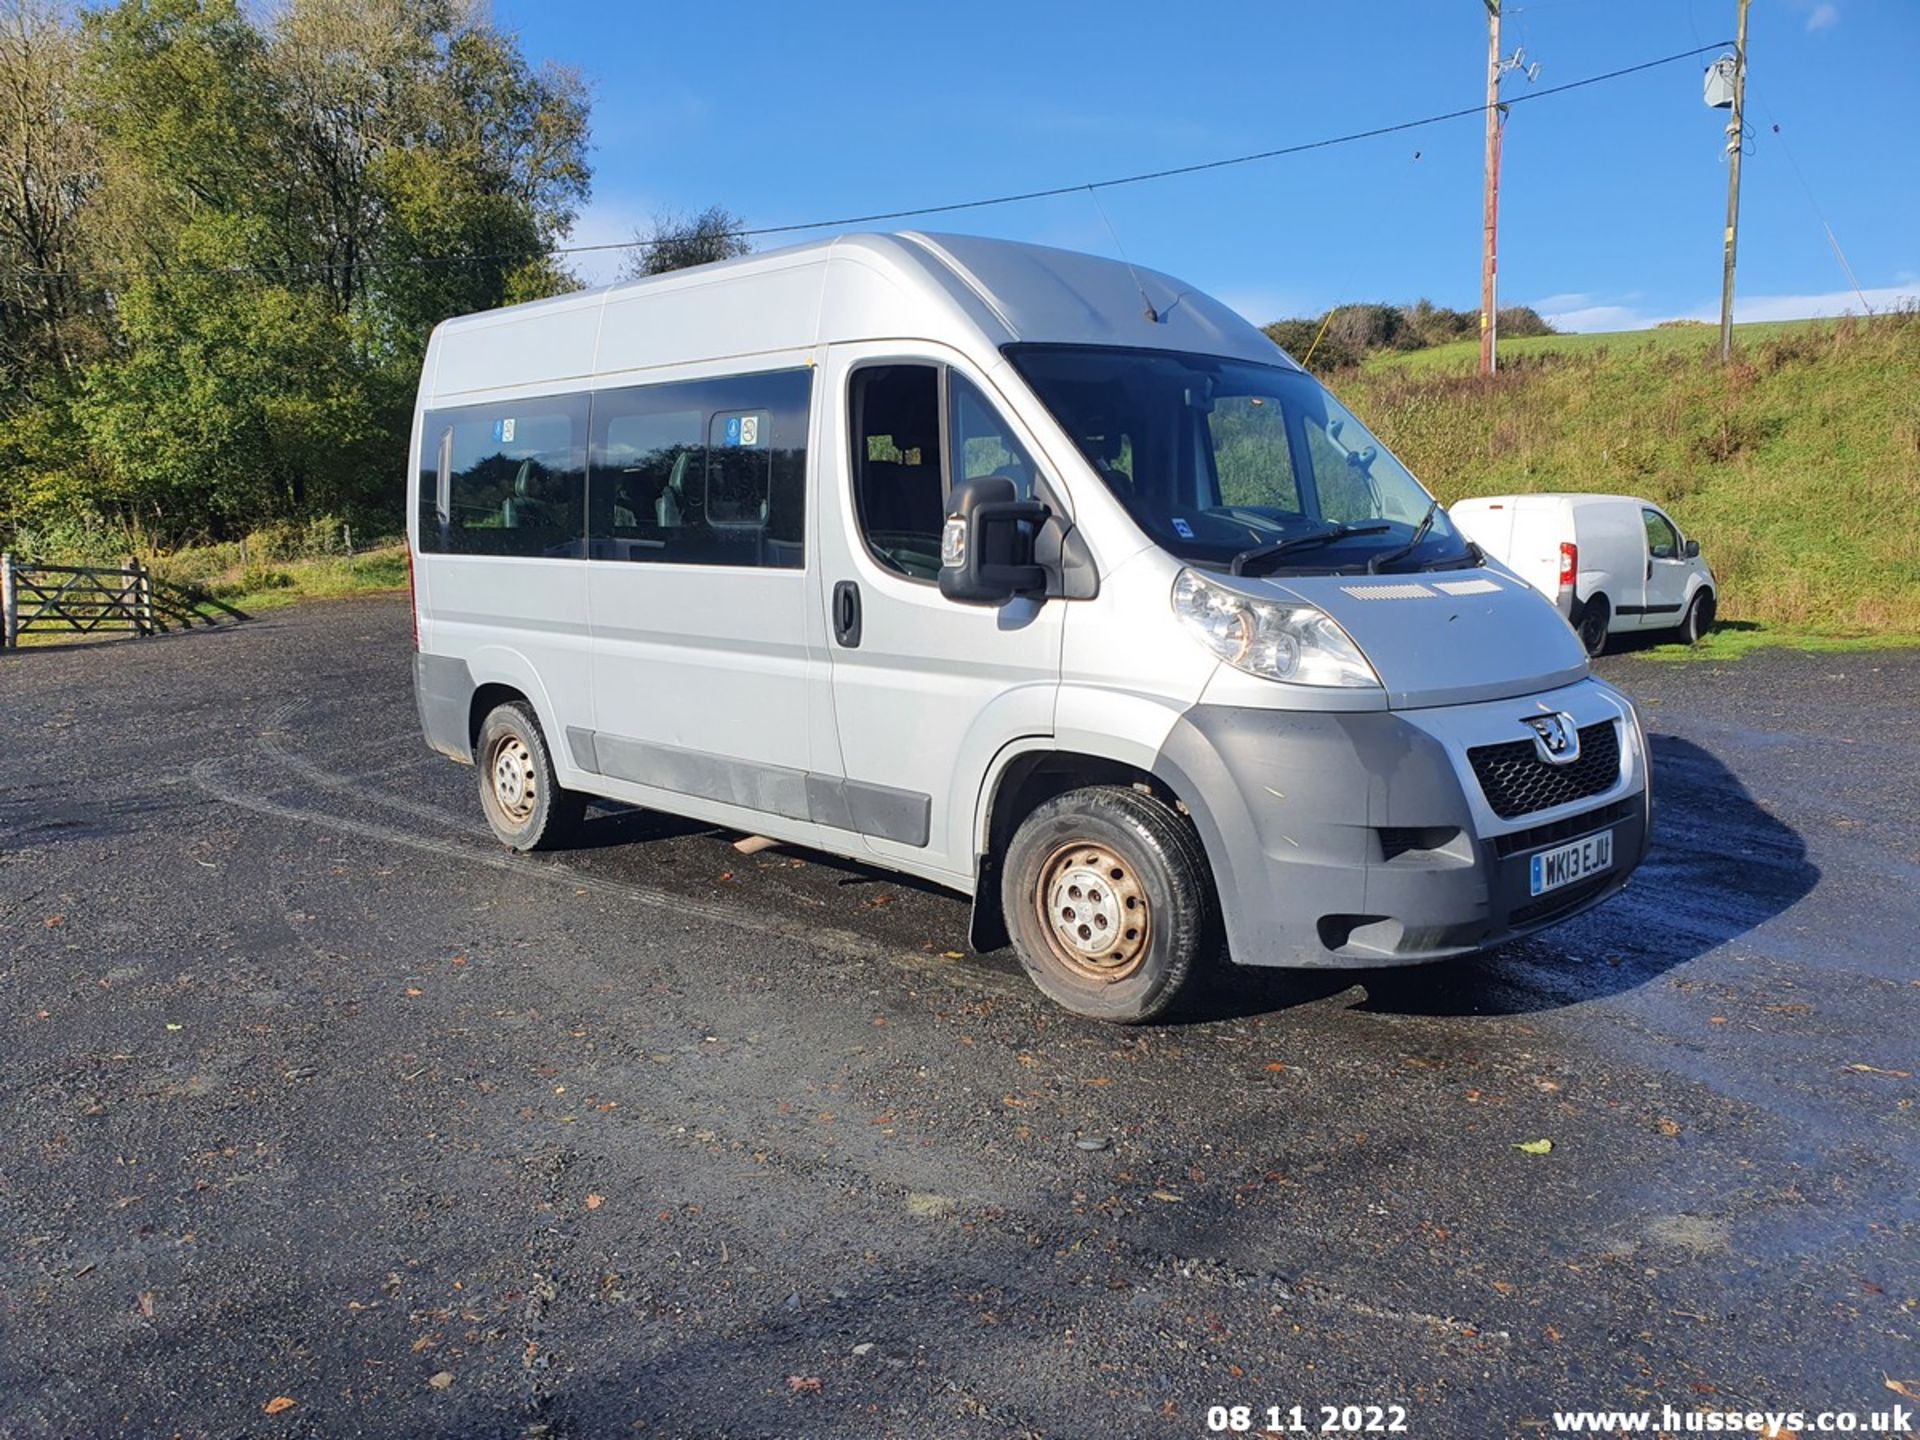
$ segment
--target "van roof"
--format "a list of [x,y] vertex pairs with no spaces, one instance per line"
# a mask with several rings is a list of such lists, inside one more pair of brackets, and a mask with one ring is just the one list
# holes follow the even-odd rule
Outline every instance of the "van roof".
[[[810,347],[823,343],[909,337],[933,339],[975,352],[1017,342],[1108,345],[1187,351],[1289,365],[1293,362],[1258,329],[1222,303],[1161,272],[1074,251],[985,237],[907,232],[844,235],[453,319],[435,328],[428,379],[438,395]],[[461,363],[454,355],[497,326],[518,332],[511,347],[488,343],[485,365]]]

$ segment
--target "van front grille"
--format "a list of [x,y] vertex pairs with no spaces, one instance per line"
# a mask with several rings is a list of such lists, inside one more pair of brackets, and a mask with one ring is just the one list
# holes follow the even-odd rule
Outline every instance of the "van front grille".
[[1618,782],[1620,761],[1617,721],[1606,720],[1579,729],[1580,757],[1568,765],[1551,765],[1539,759],[1532,739],[1470,748],[1467,756],[1492,810],[1505,820],[1604,794]]
[[1497,837],[1494,842],[1496,855],[1502,859],[1576,838],[1628,819],[1640,808],[1641,800],[1631,797],[1598,809]]

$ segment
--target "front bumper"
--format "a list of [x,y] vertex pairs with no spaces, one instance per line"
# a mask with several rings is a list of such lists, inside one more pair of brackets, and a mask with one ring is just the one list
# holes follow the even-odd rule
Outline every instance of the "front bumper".
[[[1429,962],[1471,953],[1569,918],[1622,889],[1650,844],[1650,789],[1645,741],[1630,703],[1610,687],[1591,678],[1537,696],[1453,707],[1350,714],[1197,706],[1181,717],[1162,750],[1155,772],[1188,806],[1209,852],[1232,957],[1241,964],[1301,967],[1362,967]],[[1616,725],[1619,767],[1612,785],[1564,804],[1503,818],[1495,813],[1473,770],[1468,750],[1524,736],[1523,720],[1544,710],[1568,712],[1580,726]],[[1535,898],[1529,889],[1531,855],[1602,829],[1613,831],[1613,866],[1602,875]]]

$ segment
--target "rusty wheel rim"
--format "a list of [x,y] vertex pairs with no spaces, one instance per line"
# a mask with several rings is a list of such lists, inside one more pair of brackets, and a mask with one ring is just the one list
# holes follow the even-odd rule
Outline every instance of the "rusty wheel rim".
[[537,774],[532,753],[527,745],[517,736],[507,735],[496,741],[489,759],[489,776],[494,798],[505,816],[516,825],[524,824],[533,814],[537,801]]
[[1133,866],[1110,846],[1082,840],[1058,846],[1042,865],[1035,900],[1042,931],[1055,958],[1076,976],[1103,982],[1116,982],[1134,975],[1144,962],[1151,937],[1151,912],[1146,893]]

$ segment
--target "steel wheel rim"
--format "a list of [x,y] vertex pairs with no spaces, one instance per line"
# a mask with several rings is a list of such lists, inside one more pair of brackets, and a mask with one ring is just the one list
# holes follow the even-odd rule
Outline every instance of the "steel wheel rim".
[[505,735],[495,743],[489,759],[489,777],[494,799],[507,818],[516,825],[523,824],[533,815],[537,802],[537,773],[532,752],[518,736]]
[[1133,976],[1144,963],[1151,940],[1151,908],[1136,869],[1112,847],[1098,842],[1078,840],[1056,847],[1042,865],[1034,899],[1042,933],[1054,958],[1074,975],[1110,984]]

